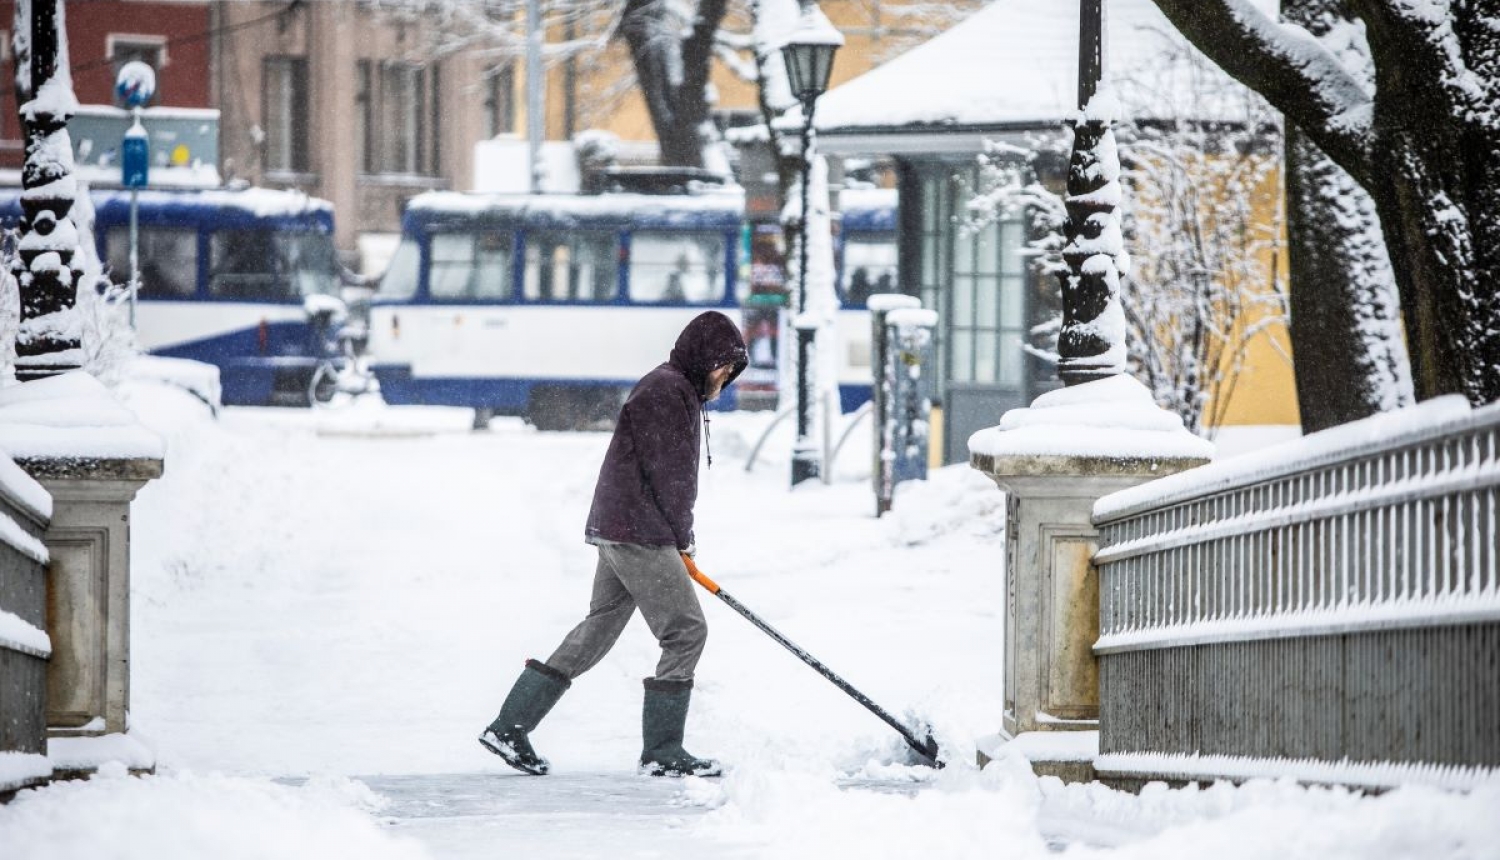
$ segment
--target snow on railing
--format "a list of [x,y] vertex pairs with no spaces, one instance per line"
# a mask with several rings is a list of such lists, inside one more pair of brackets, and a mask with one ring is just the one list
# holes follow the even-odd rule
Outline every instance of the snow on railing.
[[[1100,653],[1136,647],[1269,637],[1500,618],[1500,405],[1454,417],[1447,409],[1432,425],[1411,427],[1334,454],[1316,434],[1263,458],[1275,468],[1259,471],[1226,463],[1161,480],[1174,486],[1103,499],[1095,509],[1102,545],[1094,559],[1101,571]],[[1153,505],[1146,492],[1160,494]]]

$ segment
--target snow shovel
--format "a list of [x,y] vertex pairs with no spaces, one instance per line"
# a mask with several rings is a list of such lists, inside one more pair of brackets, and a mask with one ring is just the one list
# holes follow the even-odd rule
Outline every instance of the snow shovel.
[[682,558],[691,578],[748,620],[898,732],[914,751],[933,767],[941,768],[945,765],[938,757],[938,747],[930,732],[920,741],[913,731],[804,650],[748,609],[697,568],[692,558],[683,553]]

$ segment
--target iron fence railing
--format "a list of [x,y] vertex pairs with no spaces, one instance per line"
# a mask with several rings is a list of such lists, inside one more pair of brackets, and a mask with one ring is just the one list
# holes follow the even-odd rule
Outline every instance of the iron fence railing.
[[1106,497],[1094,509],[1102,545],[1095,557],[1100,579],[1101,764],[1150,771],[1171,757],[1406,763],[1430,769],[1500,768],[1500,521],[1500,404],[1477,410],[1447,400],[1308,437],[1296,445],[1239,458]]

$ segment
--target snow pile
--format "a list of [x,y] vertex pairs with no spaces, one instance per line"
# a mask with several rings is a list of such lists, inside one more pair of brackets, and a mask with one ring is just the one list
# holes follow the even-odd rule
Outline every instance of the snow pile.
[[1147,388],[1130,376],[1118,375],[1087,383],[1041,394],[1029,407],[1007,411],[997,427],[981,430],[969,438],[970,453],[995,457],[1018,456],[1061,456],[1121,459],[1149,459],[1162,458],[1211,459],[1214,445],[1186,430],[1177,414],[1158,408]]
[[23,791],[8,805],[0,806],[0,841],[9,860],[46,860],[50,858],[108,857],[117,860],[262,860],[266,858],[308,858],[358,857],[362,860],[417,860],[431,856],[416,843],[385,833],[367,812],[380,804],[363,784],[340,778],[315,780],[297,789],[262,781],[184,773],[169,777],[126,778],[124,767],[116,764],[89,781],[56,783],[46,788]]
[[115,733],[99,736],[50,737],[47,743],[48,757],[58,770],[97,770],[111,762],[132,770],[148,770],[156,765],[156,754],[137,737],[126,734]]
[[165,455],[162,439],[141,426],[133,413],[120,404],[98,380],[86,373],[73,372],[0,389],[0,448],[19,458],[45,457],[94,458],[160,458]]
[[139,355],[132,360],[125,373],[126,379],[140,382],[155,383],[175,387],[191,394],[215,411],[221,406],[221,384],[219,368],[215,365],[186,359]]
[[36,779],[50,777],[53,771],[51,762],[43,755],[10,751],[0,751],[0,791],[8,791]]
[[897,486],[891,512],[886,515],[893,538],[899,545],[912,546],[929,542],[944,535],[956,533],[980,536],[995,540],[999,547],[1005,524],[1004,495],[988,477],[963,463],[930,471],[927,481],[908,481]]
[[1223,860],[1275,857],[1362,860],[1406,858],[1476,858],[1490,855],[1500,835],[1500,819],[1491,813],[1500,799],[1500,781],[1492,781],[1461,797],[1423,788],[1404,788],[1370,798],[1343,789],[1305,788],[1291,782],[1253,781],[1239,787],[1226,783],[1172,790],[1162,783],[1150,783],[1138,796],[1097,784],[1065,784],[1053,777],[1035,778],[1021,756],[1008,756],[979,771],[965,766],[941,770],[921,791],[864,783],[839,785],[812,775],[735,771],[720,782],[717,795],[710,787],[691,787],[683,796],[713,810],[693,825],[694,831],[757,848],[752,856],[787,858],[847,857],[1042,860],[1068,844],[1064,857],[1172,860],[1210,856]]

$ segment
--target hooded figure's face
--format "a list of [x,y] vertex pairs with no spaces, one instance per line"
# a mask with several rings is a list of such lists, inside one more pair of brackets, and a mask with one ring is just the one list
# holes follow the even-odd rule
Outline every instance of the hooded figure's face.
[[707,379],[705,397],[705,401],[712,401],[720,394],[735,370],[734,365],[721,365],[710,373]]
[[[683,371],[703,401],[711,400],[743,370],[747,363],[747,355],[742,337],[736,325],[724,314],[714,311],[707,311],[694,318],[679,336],[671,354],[671,362]],[[721,382],[714,386],[710,377],[722,368],[728,368]]]

